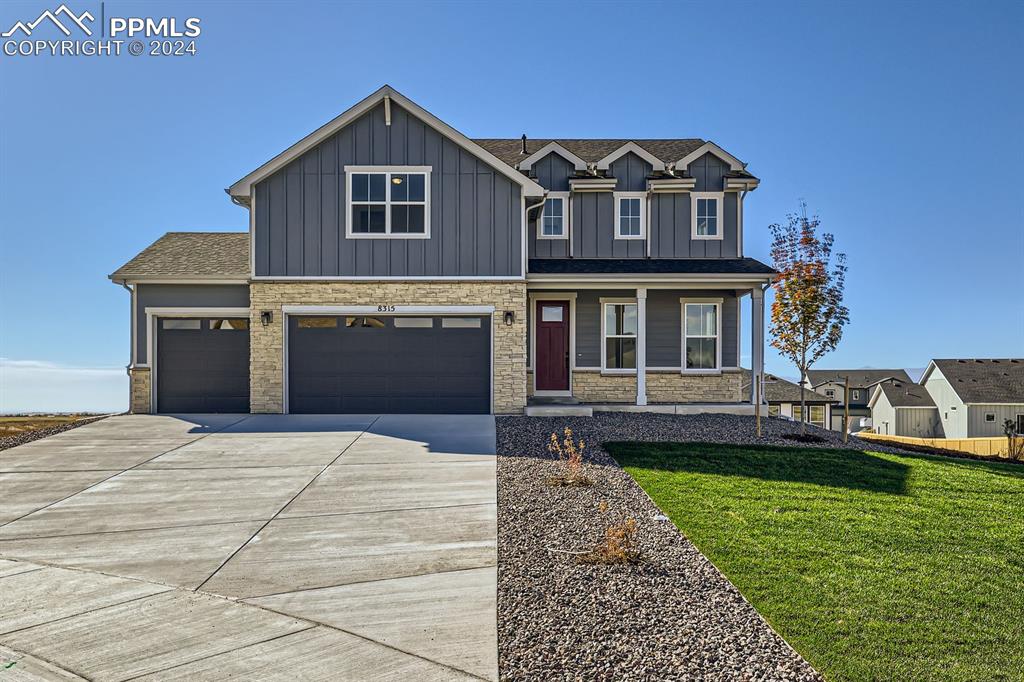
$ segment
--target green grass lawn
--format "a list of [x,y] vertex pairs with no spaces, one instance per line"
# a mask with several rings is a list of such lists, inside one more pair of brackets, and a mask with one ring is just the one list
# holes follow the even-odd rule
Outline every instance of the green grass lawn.
[[606,443],[606,448],[678,526],[723,571],[776,629],[829,680],[1024,680],[1024,470],[1023,466],[924,456],[897,456],[870,452],[691,444]]

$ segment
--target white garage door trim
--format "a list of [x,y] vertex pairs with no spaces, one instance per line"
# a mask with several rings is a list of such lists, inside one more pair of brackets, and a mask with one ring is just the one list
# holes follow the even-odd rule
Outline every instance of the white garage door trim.
[[283,392],[282,399],[284,414],[290,413],[289,402],[289,382],[288,349],[289,327],[288,318],[292,315],[329,315],[333,316],[354,315],[370,315],[386,317],[409,315],[436,315],[440,316],[465,315],[487,315],[491,317],[490,342],[490,414],[494,414],[495,387],[494,382],[494,315],[496,311],[495,306],[407,306],[399,305],[339,306],[286,305],[282,307],[282,366],[283,370],[282,383]]
[[150,397],[151,411],[154,415],[159,413],[157,401],[157,374],[158,370],[156,354],[157,321],[162,318],[192,318],[241,317],[249,319],[251,310],[247,307],[146,307],[145,309],[147,336],[147,358],[150,369]]

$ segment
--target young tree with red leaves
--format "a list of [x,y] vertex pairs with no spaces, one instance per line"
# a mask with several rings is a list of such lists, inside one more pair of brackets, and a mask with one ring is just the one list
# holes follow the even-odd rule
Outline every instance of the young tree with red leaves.
[[[833,254],[834,235],[830,233],[817,234],[820,224],[819,216],[808,217],[806,204],[801,200],[799,213],[789,214],[785,225],[772,224],[770,228],[773,238],[771,251],[774,267],[780,274],[773,286],[775,294],[771,309],[770,333],[772,346],[797,366],[800,376],[800,386],[804,386],[808,369],[823,356],[836,348],[842,336],[843,328],[849,320],[849,312],[843,303],[847,257],[842,253]],[[806,432],[806,401],[801,393],[801,434]]]

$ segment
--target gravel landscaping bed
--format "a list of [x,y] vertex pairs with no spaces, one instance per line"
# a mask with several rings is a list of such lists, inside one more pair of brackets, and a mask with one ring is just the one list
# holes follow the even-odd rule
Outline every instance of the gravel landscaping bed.
[[26,432],[0,438],[0,451],[8,449],[50,436],[58,434],[105,418],[110,415],[104,415],[100,416],[87,418],[61,424],[55,426]]
[[[763,419],[764,438],[753,437],[753,418],[727,415],[682,416],[649,414],[601,413],[591,418],[542,418],[506,417],[497,419],[499,548],[498,618],[500,667],[502,680],[822,680],[821,676],[778,636],[734,587],[659,511],[639,486],[599,446],[602,441],[699,441],[810,447],[781,437],[799,430],[799,425],[779,419]],[[634,565],[595,565],[579,563],[569,552],[591,550],[610,524],[630,517],[637,519],[642,561]],[[546,481],[563,470],[545,450],[550,434],[568,426],[587,443],[585,469],[594,486],[552,487]],[[838,434],[814,429],[829,442],[818,447],[844,447]],[[853,439],[847,448],[885,450]],[[601,502],[607,503],[607,513],[599,512]]]

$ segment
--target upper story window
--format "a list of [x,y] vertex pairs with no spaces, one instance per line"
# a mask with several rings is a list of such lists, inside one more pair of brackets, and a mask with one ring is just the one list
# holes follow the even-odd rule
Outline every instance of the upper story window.
[[721,333],[720,314],[721,302],[705,300],[689,301],[683,300],[683,370],[694,372],[716,371],[720,369],[721,361],[721,346],[720,341]]
[[835,389],[827,389],[823,392],[825,396],[831,399],[835,399]]
[[645,192],[616,192],[615,196],[615,239],[644,239],[646,230],[645,217]]
[[428,238],[430,233],[429,215],[430,177],[430,167],[346,166],[347,185],[346,190],[348,208],[346,236],[350,238]]
[[722,239],[723,227],[722,222],[724,193],[718,192],[692,192],[691,197],[691,206],[692,212],[691,221],[692,229],[691,238],[696,239]]
[[633,302],[604,302],[603,307],[602,333],[603,338],[602,369],[609,371],[636,371],[637,328],[637,304]]
[[857,389],[852,389],[850,399],[852,401],[861,401],[861,391]]
[[540,220],[540,229],[538,237],[542,239],[563,239],[567,237],[567,206],[568,198],[567,193],[550,193],[545,201]]

